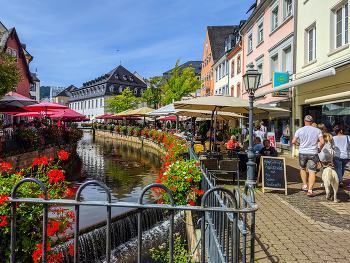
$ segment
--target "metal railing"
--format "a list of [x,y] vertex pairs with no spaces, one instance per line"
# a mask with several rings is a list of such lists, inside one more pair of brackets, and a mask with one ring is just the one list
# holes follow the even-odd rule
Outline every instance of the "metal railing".
[[[249,185],[245,187],[244,191],[241,195],[238,188],[234,188],[234,193],[225,189],[220,191],[216,191],[207,198],[208,194],[214,189],[219,189],[216,185],[216,177],[206,169],[201,162],[200,167],[202,174],[202,189],[207,193],[203,196],[202,207],[217,207],[226,208],[230,206],[239,211],[238,213],[218,213],[214,211],[209,211],[205,214],[205,218],[202,214],[201,225],[202,232],[205,229],[205,221],[207,224],[206,232],[202,234],[202,247],[206,248],[208,255],[209,262],[234,262],[247,262],[247,249],[250,249],[250,255],[249,262],[254,262],[255,247],[255,212],[258,208],[255,198],[253,189]],[[196,159],[199,163],[200,160],[189,143],[188,148],[191,159]],[[247,215],[250,214],[250,224],[247,223]],[[242,198],[243,206],[241,209],[241,203],[240,197]],[[247,241],[250,241],[250,246],[247,248]],[[242,235],[242,243],[239,242]],[[202,254],[202,262],[204,262],[204,258]],[[249,236],[250,240],[246,240]]]

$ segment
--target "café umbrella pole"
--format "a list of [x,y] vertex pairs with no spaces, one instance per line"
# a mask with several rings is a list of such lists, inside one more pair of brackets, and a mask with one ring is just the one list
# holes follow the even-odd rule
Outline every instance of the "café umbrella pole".
[[210,151],[212,144],[212,139],[211,141],[212,134],[213,130],[212,132],[213,122],[214,112],[213,110],[211,117],[210,133],[209,143],[210,141],[209,145],[209,149],[208,150]]
[[217,123],[217,110],[215,113],[215,117],[214,132],[213,147],[213,151],[216,152],[216,137]]

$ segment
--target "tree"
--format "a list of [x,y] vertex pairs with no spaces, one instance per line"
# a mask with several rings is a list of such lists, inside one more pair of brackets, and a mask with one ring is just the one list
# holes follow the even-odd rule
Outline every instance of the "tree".
[[178,101],[185,97],[191,97],[191,94],[201,87],[202,81],[198,79],[194,72],[194,68],[191,67],[183,68],[180,65],[179,67],[180,59],[176,62],[175,67],[171,73],[171,77],[165,79],[165,83],[163,87],[163,92],[164,96],[162,96],[162,104],[167,105],[174,101]]
[[150,78],[150,80],[146,80],[150,85],[150,86],[142,95],[141,100],[142,102],[146,102],[148,105],[148,106],[156,108],[158,107],[161,101],[162,89],[161,90],[162,84],[162,78],[163,77],[157,76]]
[[108,110],[114,113],[118,113],[126,110],[136,108],[138,104],[140,99],[135,97],[132,91],[130,91],[128,87],[123,90],[123,91],[121,95],[111,96],[111,99],[107,99],[106,101]]
[[2,53],[0,49],[0,98],[4,96],[6,94],[11,91],[14,91],[14,86],[21,82],[22,80],[22,75],[20,69],[14,62],[15,61],[15,57],[11,56],[8,52]]

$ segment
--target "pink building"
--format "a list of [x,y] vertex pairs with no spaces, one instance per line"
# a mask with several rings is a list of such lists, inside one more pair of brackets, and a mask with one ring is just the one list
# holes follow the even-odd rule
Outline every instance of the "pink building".
[[[294,30],[294,16],[295,0],[258,0],[255,9],[241,30],[243,37],[243,49],[242,74],[244,75],[248,65],[253,64],[254,68],[259,70],[262,74],[260,82],[260,86],[256,93],[258,93],[272,88],[272,72],[278,72],[289,73],[291,80],[294,70],[294,56],[295,50],[294,39],[295,35]],[[254,120],[263,121],[268,127],[268,131],[275,132],[280,148],[289,153],[289,141],[291,122],[290,113],[265,113],[258,116],[254,116]],[[291,96],[290,92],[283,92],[279,94],[269,94],[256,100],[256,101],[289,109],[292,109]],[[248,94],[246,93],[244,85],[242,85],[242,92],[243,98],[248,99]]]

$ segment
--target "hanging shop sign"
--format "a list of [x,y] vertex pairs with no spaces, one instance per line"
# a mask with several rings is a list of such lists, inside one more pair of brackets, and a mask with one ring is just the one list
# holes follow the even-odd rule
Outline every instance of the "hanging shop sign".
[[[289,83],[289,73],[273,72],[272,75],[272,88],[275,88],[284,84]],[[289,97],[289,88],[288,88],[275,92],[272,93],[272,96],[277,97]]]

